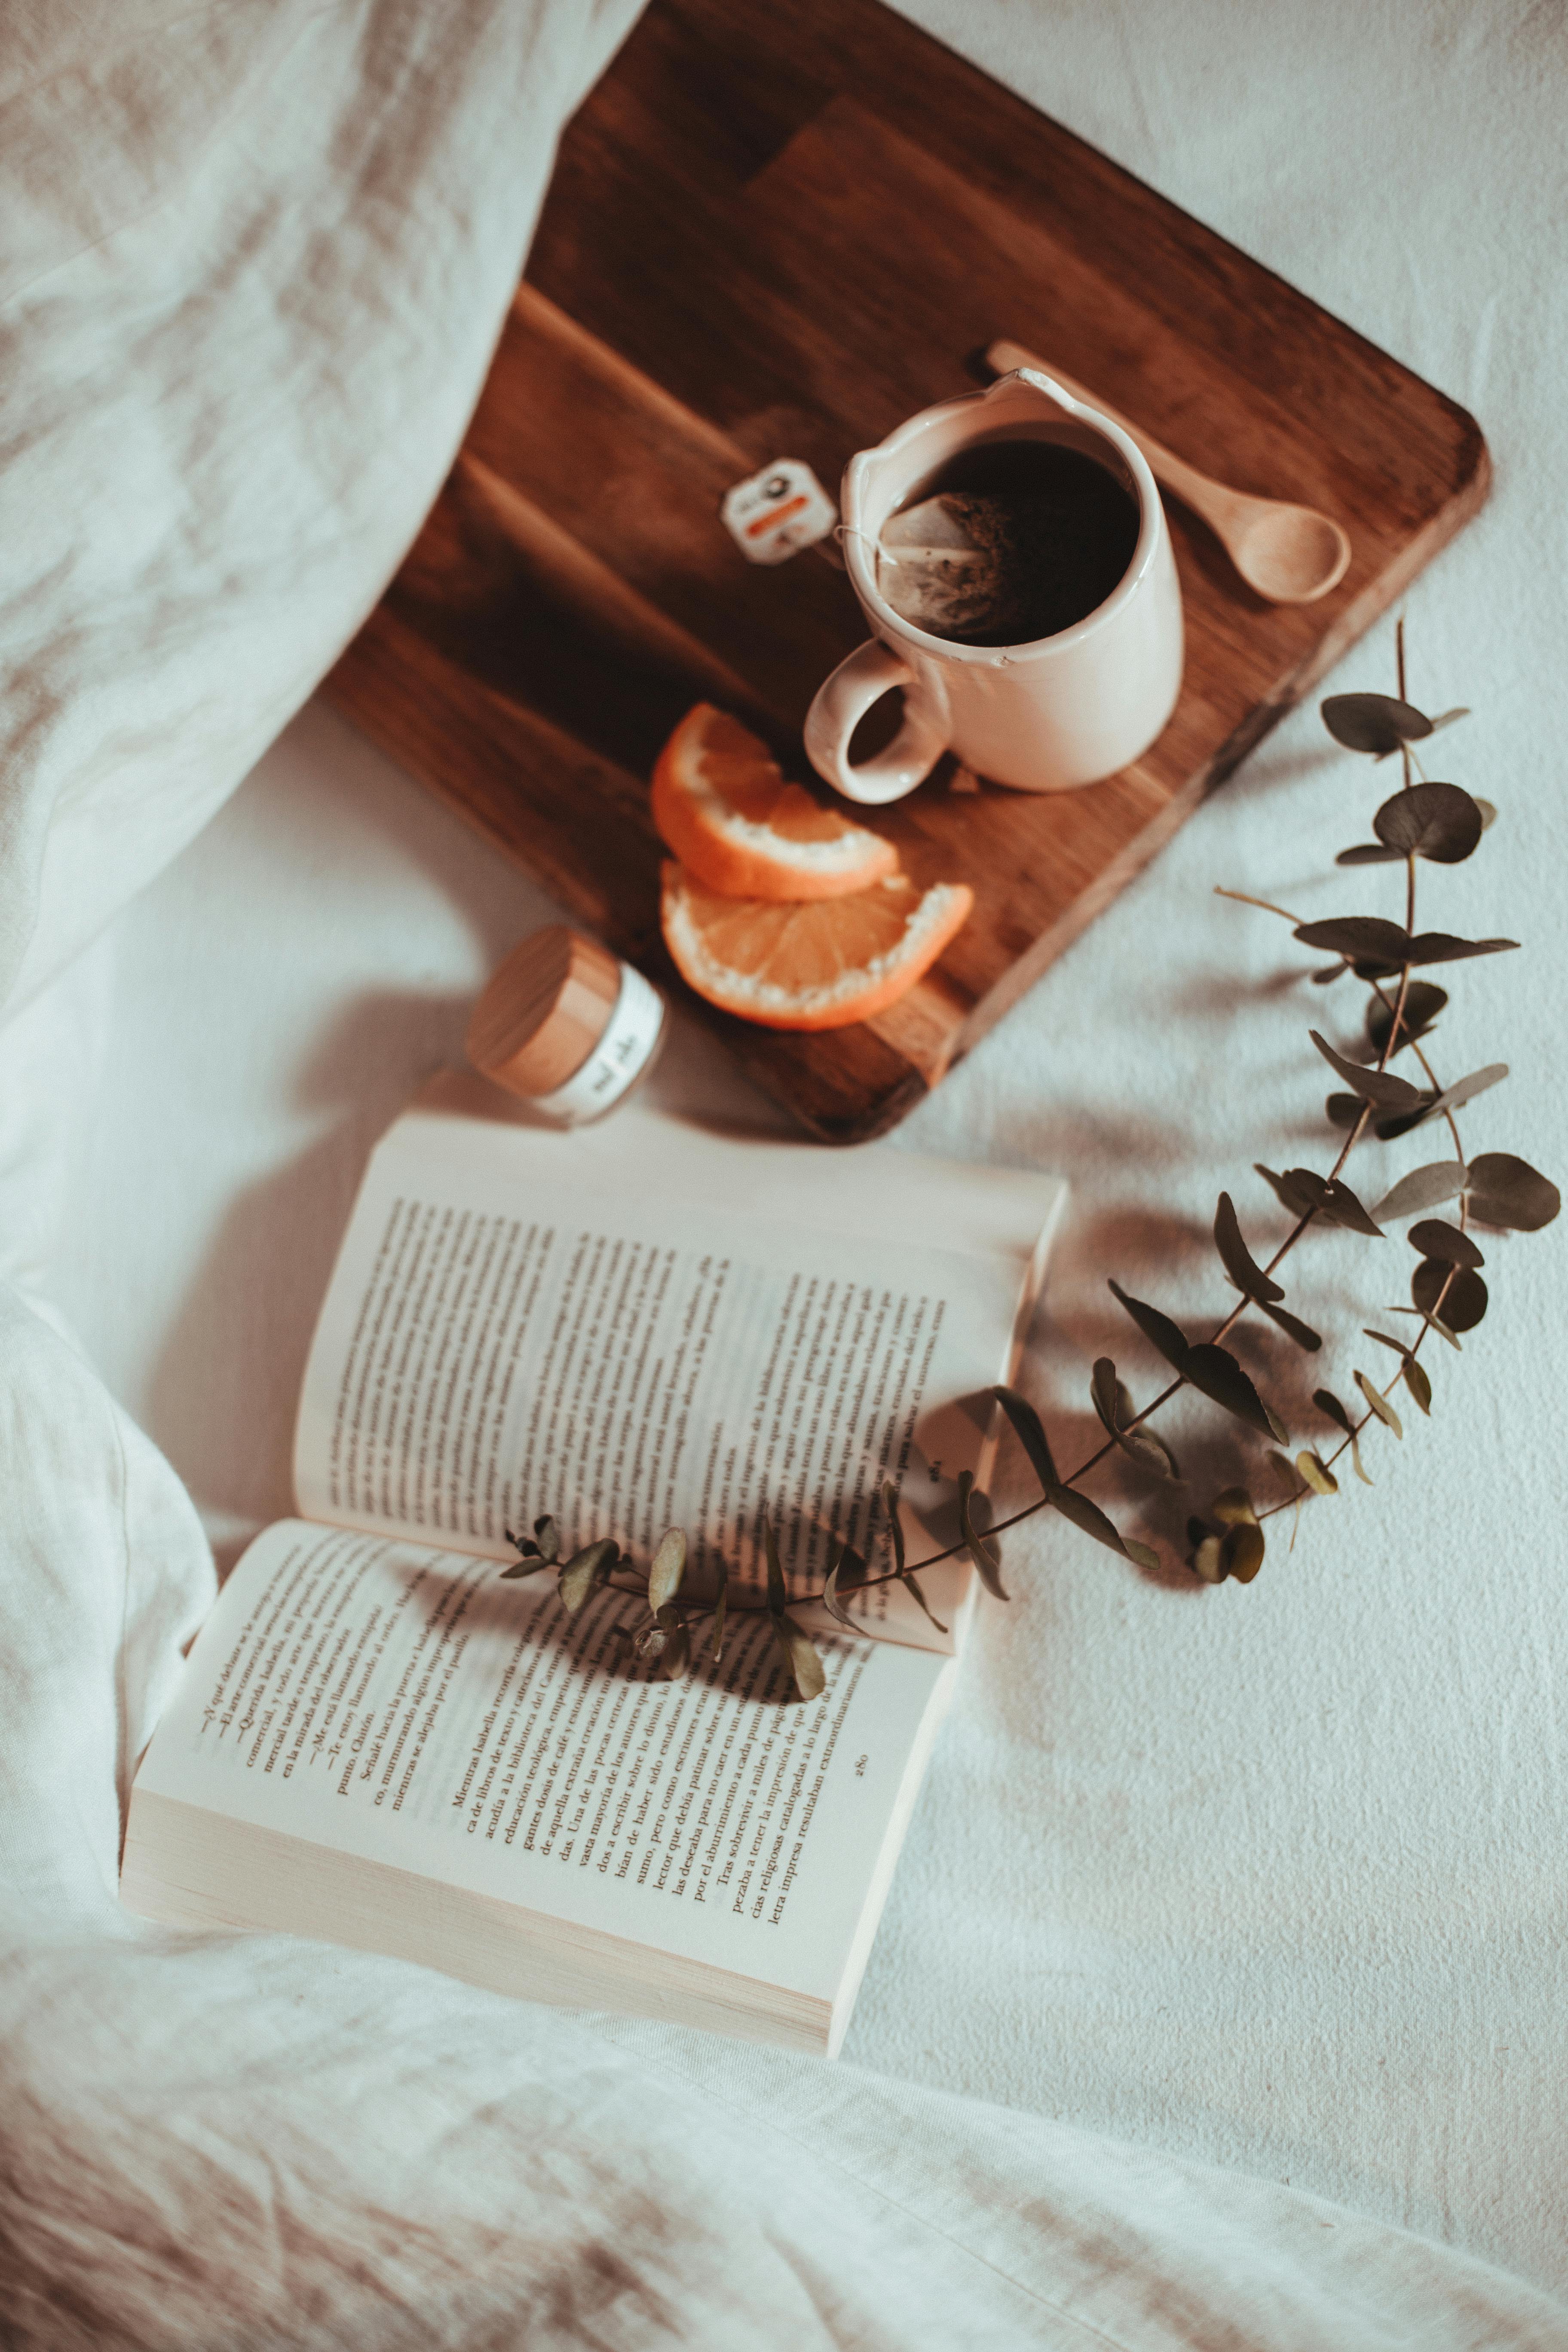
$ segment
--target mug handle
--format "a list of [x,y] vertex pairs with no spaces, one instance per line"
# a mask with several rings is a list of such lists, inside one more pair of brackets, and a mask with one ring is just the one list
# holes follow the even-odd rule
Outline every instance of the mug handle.
[[911,792],[929,773],[947,746],[947,729],[907,697],[904,723],[891,743],[868,761],[853,765],[847,751],[856,726],[876,701],[896,687],[912,687],[916,677],[910,665],[878,638],[862,644],[837,667],[817,691],[805,722],[805,748],[816,772],[847,798],[870,806],[890,803]]

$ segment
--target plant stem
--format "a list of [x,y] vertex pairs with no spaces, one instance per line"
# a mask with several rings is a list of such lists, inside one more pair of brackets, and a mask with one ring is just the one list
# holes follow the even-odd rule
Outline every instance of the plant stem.
[[1214,894],[1239,903],[1249,905],[1279,916],[1298,928],[1303,921],[1302,918],[1271,902],[1266,901],[1247,893],[1232,889],[1224,886],[1214,886]]

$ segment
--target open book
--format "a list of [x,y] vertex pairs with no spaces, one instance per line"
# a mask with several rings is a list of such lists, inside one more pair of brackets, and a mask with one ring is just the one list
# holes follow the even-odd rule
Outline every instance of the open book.
[[[374,1153],[326,1297],[302,1386],[293,1467],[299,1517],[267,1528],[231,1573],[135,1778],[121,1885],[130,1908],[173,1925],[281,1929],[406,1957],[492,1989],[558,2002],[637,2011],[832,2053],[845,2031],[973,1606],[973,1569],[951,1559],[921,1578],[930,1617],[897,1581],[845,1595],[863,1638],[816,1608],[832,1539],[847,1540],[882,1574],[890,1549],[880,1489],[892,1482],[910,1565],[954,1542],[959,1471],[985,1485],[996,1440],[990,1386],[1012,1376],[1064,1191],[1053,1179],[925,1160],[877,1144],[851,1151],[716,1136],[641,1110],[571,1136],[521,1124],[504,1097],[456,1075],[429,1088]],[[724,1654],[712,1664],[712,1616],[692,1616],[690,1671],[672,1681],[625,1641],[638,1604],[605,1588],[569,1613],[549,1569],[507,1581],[519,1532],[552,1514],[568,1551],[610,1536],[644,1569],[667,1528],[689,1537],[680,1602],[695,1611],[728,1573]],[[769,1515],[793,1603],[826,1668],[821,1696],[797,1701],[766,1613],[763,1514]]]

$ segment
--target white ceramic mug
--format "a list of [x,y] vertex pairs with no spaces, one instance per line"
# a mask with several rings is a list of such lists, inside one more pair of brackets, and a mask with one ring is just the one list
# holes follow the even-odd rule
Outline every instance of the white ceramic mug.
[[[1138,757],[1162,731],[1176,703],[1183,667],[1183,623],[1179,587],[1163,506],[1148,464],[1126,432],[1034,370],[1021,370],[912,416],[875,448],[853,457],[843,478],[843,540],[847,573],[875,635],[836,668],[814,698],[804,730],[806,752],[823,778],[853,801],[878,805],[908,794],[947,751],[987,780],[1029,791],[1061,792],[1109,776]],[[1096,457],[1137,500],[1141,525],[1131,562],[1110,597],[1081,621],[1057,635],[1007,648],[959,643],[924,632],[892,611],[876,585],[875,551],[883,525],[961,449],[975,443],[1025,438],[1063,443]],[[904,688],[904,720],[896,740],[874,757],[852,765],[847,753],[855,727],[877,700],[894,688]]]

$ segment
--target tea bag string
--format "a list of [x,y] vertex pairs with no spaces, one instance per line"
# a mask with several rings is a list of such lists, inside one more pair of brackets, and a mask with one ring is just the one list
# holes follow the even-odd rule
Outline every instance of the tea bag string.
[[859,540],[871,550],[873,561],[884,562],[896,566],[900,560],[884,547],[879,538],[876,539],[858,528],[841,521],[835,529],[833,535],[837,542],[841,546],[847,538],[852,536]]

